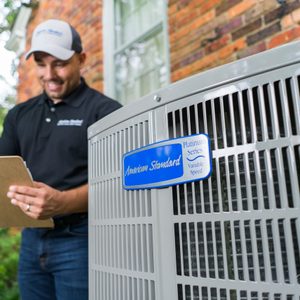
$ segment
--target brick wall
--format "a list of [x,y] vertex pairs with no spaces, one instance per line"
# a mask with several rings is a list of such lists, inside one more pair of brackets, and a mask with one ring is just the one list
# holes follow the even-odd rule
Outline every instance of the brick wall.
[[300,37],[300,1],[296,0],[291,1],[287,0],[282,6],[275,0],[169,0],[169,25],[171,69],[171,81],[173,82],[184,78],[204,70],[248,56],[285,43],[291,41]]
[[[26,50],[29,50],[30,39],[32,32],[36,25],[45,20],[51,18],[58,18],[67,21],[75,27],[81,36],[84,49],[87,53],[87,60],[83,71],[83,75],[91,86],[100,91],[103,91],[103,63],[102,40],[102,22],[101,18],[102,14],[102,0],[87,0],[83,1],[73,0],[50,0],[40,0],[38,8],[33,11],[32,18],[27,29],[27,34],[28,38],[27,43]],[[22,56],[20,60],[19,73],[18,101],[25,101],[30,97],[37,94],[41,91],[40,86],[36,78],[33,58],[31,58],[26,62]]]
[[[277,0],[168,0],[169,39],[170,45],[171,72],[171,83],[207,69],[233,61],[265,50],[299,38],[300,34],[300,0],[286,0],[284,4],[280,5]],[[34,13],[28,28],[28,36],[30,36],[34,27],[42,21],[48,18],[61,18],[68,21],[77,28],[82,37],[85,50],[89,53],[86,66],[83,74],[90,85],[99,90],[103,91],[103,76],[102,27],[102,0],[87,0],[83,1],[69,0],[40,0],[40,5]],[[19,100],[23,101],[39,92],[40,87],[35,78],[32,60],[26,62],[22,58],[19,70],[20,79],[19,94]],[[29,44],[27,40],[27,50]]]

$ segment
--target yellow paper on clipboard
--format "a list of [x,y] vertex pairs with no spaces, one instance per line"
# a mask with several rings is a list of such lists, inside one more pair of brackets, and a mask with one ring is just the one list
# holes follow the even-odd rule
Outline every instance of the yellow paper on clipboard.
[[0,156],[0,227],[53,227],[54,225],[52,219],[40,220],[33,219],[28,216],[18,207],[11,204],[10,200],[7,196],[8,189],[10,185],[18,185],[33,186],[33,181],[31,175],[25,164],[23,160],[20,156]]

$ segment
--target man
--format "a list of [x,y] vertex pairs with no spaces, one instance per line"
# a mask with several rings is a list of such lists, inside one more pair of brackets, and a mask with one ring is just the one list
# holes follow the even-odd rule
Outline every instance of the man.
[[31,47],[26,56],[26,60],[32,55],[36,63],[37,76],[43,89],[43,93],[23,103],[17,105],[8,113],[4,123],[4,129],[0,142],[0,155],[18,155],[22,156],[31,172],[34,180],[34,187],[20,186],[11,186],[7,194],[13,205],[17,206],[26,214],[35,219],[54,218],[55,229],[27,228],[22,231],[22,238],[19,267],[19,285],[22,300],[81,300],[88,299],[88,256],[87,215],[88,201],[87,168],[87,127],[120,107],[119,103],[88,87],[81,75],[86,56],[82,49],[80,36],[73,27],[64,21],[51,19],[44,22],[37,26],[33,33]]

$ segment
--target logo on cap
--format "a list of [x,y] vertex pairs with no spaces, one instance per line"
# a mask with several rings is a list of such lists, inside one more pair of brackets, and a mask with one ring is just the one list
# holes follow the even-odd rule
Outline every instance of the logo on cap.
[[51,29],[41,29],[43,30],[39,30],[36,34],[36,36],[41,35],[39,34],[47,33],[52,35],[61,36],[63,35],[63,33],[59,31]]

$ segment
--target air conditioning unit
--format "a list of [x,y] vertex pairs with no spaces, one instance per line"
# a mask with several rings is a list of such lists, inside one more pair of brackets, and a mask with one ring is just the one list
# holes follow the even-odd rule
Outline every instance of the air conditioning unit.
[[[89,142],[89,300],[300,300],[300,103],[299,99],[300,83],[300,42],[294,42],[202,73],[173,84],[122,108],[91,126],[88,132]],[[124,183],[126,172],[124,165],[125,158],[129,155],[168,145],[178,144],[182,141],[203,134],[209,138],[209,149],[211,157],[211,173],[205,178],[167,181],[160,185],[158,177],[157,183],[149,186],[132,183],[128,189]],[[139,165],[132,172],[138,173],[145,170]],[[147,179],[147,173],[141,175],[142,180]]]

